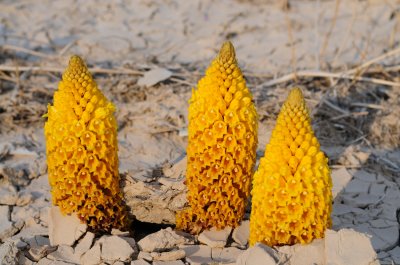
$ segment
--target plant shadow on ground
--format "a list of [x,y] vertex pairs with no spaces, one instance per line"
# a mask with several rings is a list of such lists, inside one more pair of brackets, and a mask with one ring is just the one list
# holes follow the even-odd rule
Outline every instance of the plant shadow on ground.
[[[296,85],[302,88],[308,105],[311,111],[314,131],[321,144],[321,149],[327,154],[332,171],[334,187],[334,199],[332,217],[334,230],[345,228],[350,228],[370,235],[372,244],[382,264],[400,263],[399,232],[399,223],[397,214],[400,208],[400,126],[399,122],[400,104],[399,93],[395,88],[367,83],[354,82],[341,80],[334,84],[325,79],[311,78],[299,81]],[[272,129],[280,108],[290,90],[281,87],[254,89],[255,99],[260,116],[260,121],[267,124],[267,129]],[[286,87],[294,87],[294,84],[288,83]],[[264,132],[259,131],[261,141]],[[261,150],[258,155],[263,155],[265,150]]]

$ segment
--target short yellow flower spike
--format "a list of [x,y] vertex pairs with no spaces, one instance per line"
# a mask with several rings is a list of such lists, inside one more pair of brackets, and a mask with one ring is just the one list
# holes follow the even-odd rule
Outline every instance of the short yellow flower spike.
[[309,115],[302,93],[299,88],[294,88],[290,93],[280,112],[269,143],[266,147],[265,155],[260,161],[260,165],[254,176],[252,194],[252,210],[250,220],[250,244],[254,245],[257,241],[270,246],[303,243],[309,243],[315,238],[323,238],[325,229],[331,226],[330,214],[332,207],[332,197],[331,192],[332,184],[328,160],[320,148],[319,143],[313,132]]
[[47,155],[49,182],[51,187],[52,199],[53,204],[59,206],[62,213],[69,214],[76,212],[81,220],[85,222],[94,230],[109,230],[113,228],[125,228],[127,218],[119,186],[117,146],[117,125],[113,113],[115,109],[114,105],[106,99],[97,86],[82,59],[77,56],[72,56],[69,62],[69,66],[63,74],[62,79],[54,96],[54,106],[48,105],[48,119],[45,125],[46,149]]
[[257,136],[257,116],[250,91],[247,87],[240,69],[237,64],[234,48],[230,42],[225,42],[218,55],[212,62],[205,75],[198,83],[198,89],[192,91],[189,109],[189,135],[187,151],[188,163],[187,161],[186,181],[188,192],[187,196],[189,207],[177,214],[176,224],[178,229],[196,233],[208,228],[214,227],[221,229],[227,226],[235,227],[239,224],[244,214],[247,200],[250,193],[251,179],[256,156]]

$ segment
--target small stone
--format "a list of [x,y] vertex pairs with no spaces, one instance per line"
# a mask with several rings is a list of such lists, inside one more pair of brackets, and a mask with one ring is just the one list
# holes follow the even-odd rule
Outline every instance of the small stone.
[[202,243],[207,245],[213,248],[218,247],[222,248],[226,245],[227,241],[228,238],[232,230],[232,228],[230,227],[226,227],[226,228],[222,230],[218,230],[214,227],[209,230],[204,231],[199,235],[198,240]]
[[138,243],[139,249],[146,252],[159,252],[166,251],[172,249],[181,244],[183,244],[188,241],[185,237],[179,235],[169,227],[149,235],[142,239]]
[[65,245],[62,245],[58,246],[57,250],[47,255],[47,258],[56,261],[62,261],[70,263],[79,263],[79,259],[78,255],[75,255],[74,252],[73,248],[70,246]]
[[41,246],[50,245],[50,243],[49,238],[39,235],[35,235],[34,237],[30,238],[27,239],[27,238],[24,239],[26,243],[27,243],[31,246],[29,247],[37,247]]
[[149,265],[151,264],[146,261],[142,259],[138,259],[138,260],[133,261],[132,260],[131,265]]
[[127,241],[117,236],[110,236],[105,238],[104,242],[102,244],[101,258],[106,261],[117,261],[117,260],[125,262],[130,260],[131,256],[134,254],[134,250]]
[[220,264],[234,264],[239,256],[245,251],[234,247],[229,247],[227,248],[213,248],[212,251],[212,259]]
[[142,259],[147,261],[151,261],[153,260],[153,256],[152,258],[151,253],[145,252],[144,251],[140,251],[138,255],[138,259]]
[[180,260],[176,260],[178,261],[157,261],[153,262],[153,265],[186,265]]
[[84,237],[80,241],[75,248],[75,254],[81,255],[89,250],[92,245],[93,241],[93,240],[95,236],[92,232],[87,232]]
[[186,261],[188,262],[192,265],[197,265],[208,264],[213,262],[211,255],[211,249],[209,246],[201,245],[188,245],[186,246],[179,246],[181,247],[179,248],[184,250],[186,255]]
[[0,261],[2,262],[1,265],[13,265],[17,264],[18,260],[17,258],[18,250],[14,242],[10,241],[6,241],[1,245],[0,246]]
[[78,239],[86,232],[87,226],[86,224],[82,224],[78,217],[74,214],[63,216],[58,207],[53,206],[49,212],[49,234],[50,242],[52,246],[57,245],[63,245],[72,246],[75,242]]
[[100,244],[98,243],[96,243],[93,247],[82,256],[81,255],[80,261],[82,265],[96,265],[100,263],[101,259],[101,251]]
[[179,260],[185,258],[186,255],[184,250],[180,249],[176,250],[174,250],[167,252],[157,253],[159,252],[154,252],[150,253],[153,259],[153,260],[164,261],[172,261]]
[[351,229],[342,229],[337,232],[332,230],[327,230],[325,233],[325,264],[346,265],[372,264],[376,261],[377,257],[376,253],[372,246],[370,239],[367,235],[355,231]]
[[343,190],[350,181],[352,178],[352,177],[345,167],[344,167],[337,170],[332,170],[331,176],[333,185],[332,189],[332,193],[333,197],[334,198]]
[[324,264],[324,239],[314,239],[311,243],[304,245],[298,244],[291,246],[287,246],[279,247],[278,249],[280,253],[284,253],[290,257],[289,260],[290,264],[301,265],[320,264]]
[[18,240],[16,244],[16,245],[19,250],[23,250],[27,249],[28,245],[28,244],[23,241],[19,240]]
[[247,220],[241,222],[240,226],[239,226],[233,230],[232,236],[233,240],[240,245],[243,246],[247,245],[250,232],[249,225],[249,221]]
[[[24,221],[20,220],[19,220],[15,223],[13,223],[9,222],[4,224],[0,224],[0,240],[5,240],[5,239],[13,236],[21,230],[24,225]],[[9,227],[8,225],[11,223],[11,224]],[[3,228],[3,229],[1,228],[2,226]]]
[[120,261],[117,261],[112,264],[114,265],[124,265],[124,262]]
[[278,256],[275,250],[263,244],[258,243],[251,247],[245,251],[240,255],[239,256],[236,262],[236,265],[250,265],[248,264],[255,265],[277,265]]
[[130,237],[120,236],[120,238],[126,241],[131,246],[135,253],[136,255],[139,252],[135,239]]
[[30,256],[30,259],[34,261],[38,261],[49,254],[57,250],[57,247],[55,246],[44,245],[40,246],[35,246],[30,248],[28,252]]

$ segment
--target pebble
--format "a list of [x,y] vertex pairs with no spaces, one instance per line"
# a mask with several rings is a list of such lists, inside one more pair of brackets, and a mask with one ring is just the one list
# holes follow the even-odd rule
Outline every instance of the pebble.
[[325,234],[325,259],[326,264],[345,265],[349,265],[372,264],[376,261],[377,255],[375,251],[372,246],[370,238],[366,235],[362,233],[357,232],[351,229],[342,229],[337,232],[332,230],[327,230]]
[[212,259],[216,262],[220,264],[234,264],[239,256],[245,251],[234,247],[228,247],[226,248],[212,248]]
[[289,263],[295,265],[301,265],[320,264],[324,264],[325,257],[324,256],[324,239],[315,239],[310,243],[305,245],[301,244],[297,244],[292,246],[284,246],[278,248],[279,252],[286,254],[289,258]]
[[186,255],[186,261],[188,262],[192,265],[197,265],[208,264],[213,262],[211,255],[211,249],[209,246],[201,245],[188,245],[186,246],[179,246],[181,247],[179,248],[184,250]]
[[58,246],[56,251],[52,252],[49,254],[47,256],[48,259],[56,261],[61,261],[71,263],[76,263],[78,264],[80,260],[79,261],[79,256],[74,254],[74,251],[72,247],[67,245],[61,245],[59,246]]
[[87,224],[82,224],[78,217],[74,214],[68,215],[62,215],[58,207],[53,206],[50,210],[49,215],[49,233],[50,243],[52,246],[57,245],[63,245],[72,246],[75,242],[78,239],[86,232],[87,228]]
[[95,243],[95,245],[82,256],[81,255],[80,262],[83,265],[96,265],[100,263],[101,259],[101,250],[100,245],[99,243]]
[[240,226],[239,226],[233,230],[232,237],[235,242],[242,246],[243,246],[247,245],[250,232],[250,230],[249,226],[250,222],[247,220],[245,220],[241,222]]
[[74,249],[76,254],[81,255],[89,250],[93,242],[95,235],[91,232],[87,232],[83,238],[82,238]]
[[226,228],[222,230],[218,230],[214,227],[209,230],[204,231],[199,235],[198,240],[202,243],[214,248],[218,247],[221,248],[225,246],[228,238],[231,233],[232,229],[231,227],[226,227]]
[[101,258],[106,261],[121,261],[125,262],[130,260],[131,256],[133,255],[135,251],[134,250],[127,241],[117,236],[110,236],[105,238],[104,242],[102,243]]
[[15,223],[7,222],[4,224],[0,224],[0,240],[4,240],[10,237],[11,237],[20,231],[24,225],[24,221],[20,220]]
[[57,246],[41,245],[43,246],[35,246],[30,248],[28,252],[31,260],[36,261],[38,261],[49,254],[57,250]]
[[178,234],[169,227],[149,235],[145,237],[138,242],[139,249],[146,252],[161,252],[170,250],[181,244],[185,244],[188,240],[184,237]]
[[238,258],[236,262],[236,265],[250,265],[248,264],[255,265],[277,265],[278,256],[276,251],[273,249],[263,244],[258,243],[251,247],[238,256]]

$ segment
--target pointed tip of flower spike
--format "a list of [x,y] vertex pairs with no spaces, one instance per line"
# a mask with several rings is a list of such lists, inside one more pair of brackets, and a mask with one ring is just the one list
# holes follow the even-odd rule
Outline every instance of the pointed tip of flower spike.
[[218,56],[220,61],[224,63],[228,62],[231,60],[233,61],[235,58],[235,50],[233,44],[229,41],[225,41],[227,42],[224,42],[221,48]]
[[290,92],[288,96],[286,101],[290,106],[294,107],[299,106],[303,104],[304,104],[304,99],[303,94],[300,88],[293,88]]
[[72,55],[69,61],[68,66],[66,69],[63,74],[63,80],[66,80],[71,81],[76,78],[77,82],[80,78],[80,77],[85,78],[83,77],[87,76],[87,78],[91,78],[91,75],[84,61],[80,56],[76,55]]
[[86,67],[86,65],[82,58],[80,56],[76,55],[72,55],[70,58],[68,67]]

